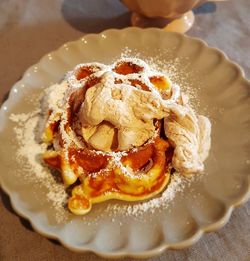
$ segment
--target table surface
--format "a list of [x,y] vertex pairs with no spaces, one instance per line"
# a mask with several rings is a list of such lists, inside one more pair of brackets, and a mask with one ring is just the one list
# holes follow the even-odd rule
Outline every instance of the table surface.
[[[130,25],[130,15],[127,9],[117,0],[45,0],[41,1],[33,0],[0,0],[0,7],[0,104],[7,96],[8,91],[14,83],[20,79],[24,71],[30,66],[38,61],[43,55],[69,41],[77,39],[87,33],[96,33],[109,28],[123,28]],[[250,16],[250,0],[232,0],[227,2],[209,3],[195,10],[196,21],[194,26],[187,34],[204,39],[210,45],[222,50],[233,60],[243,67],[248,78],[250,77]],[[104,260],[91,253],[84,254],[74,253],[62,246],[56,241],[47,239],[34,231],[28,222],[14,213],[7,195],[1,191],[0,211],[1,215],[0,228],[0,260],[92,260]],[[187,249],[178,251],[169,250],[160,256],[148,259],[152,261],[165,260],[250,260],[250,201],[234,211],[228,224],[217,232],[206,234],[198,243]],[[127,261],[134,259],[126,258]]]

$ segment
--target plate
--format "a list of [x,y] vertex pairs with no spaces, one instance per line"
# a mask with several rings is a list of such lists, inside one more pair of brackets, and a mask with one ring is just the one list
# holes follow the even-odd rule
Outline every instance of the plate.
[[[175,33],[169,33],[156,29],[146,29],[128,28],[121,30],[107,30],[100,34],[93,34],[87,35],[77,41],[67,43],[57,50],[46,55],[35,65],[29,68],[24,74],[22,79],[13,86],[8,99],[2,106],[0,112],[0,160],[1,168],[0,179],[2,188],[10,197],[13,208],[22,216],[28,219],[36,231],[48,237],[59,240],[66,247],[74,251],[91,251],[103,257],[148,257],[159,254],[167,249],[178,249],[190,246],[194,243],[206,232],[218,229],[228,221],[233,209],[248,199],[250,188],[249,168],[250,164],[249,150],[250,146],[249,128],[250,124],[250,84],[244,77],[241,68],[233,63],[220,51],[209,47],[200,40]],[[205,173],[193,182],[186,180],[169,189],[168,196],[169,201],[164,203],[164,207],[146,209],[141,207],[141,212],[137,216],[136,207],[131,203],[125,203],[114,201],[105,202],[94,207],[92,212],[88,215],[83,217],[77,217],[65,211],[64,219],[59,221],[55,203],[45,197],[50,191],[35,179],[27,180],[27,174],[30,170],[21,162],[16,155],[18,148],[15,131],[17,124],[9,119],[11,114],[26,113],[40,107],[37,98],[44,89],[53,83],[60,81],[66,72],[79,63],[96,61],[106,63],[112,63],[122,55],[138,57],[154,63],[168,72],[170,78],[190,94],[192,103],[200,113],[207,115],[212,121],[212,144],[209,157],[206,161]]]

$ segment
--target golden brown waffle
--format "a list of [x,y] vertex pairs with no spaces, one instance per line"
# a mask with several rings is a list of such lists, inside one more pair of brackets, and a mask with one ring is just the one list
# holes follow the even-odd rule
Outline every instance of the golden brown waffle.
[[[155,135],[143,145],[126,151],[117,151],[116,140],[112,145],[112,151],[109,152],[97,151],[87,144],[81,134],[81,124],[78,118],[78,113],[81,105],[84,101],[85,94],[87,90],[101,81],[101,77],[98,72],[105,70],[105,65],[94,63],[91,64],[78,65],[69,77],[69,84],[78,85],[67,94],[69,98],[64,101],[68,104],[65,107],[67,111],[63,114],[57,114],[50,110],[45,130],[43,136],[43,141],[49,145],[53,145],[53,149],[46,152],[43,156],[44,162],[51,167],[60,171],[65,185],[73,185],[78,179],[82,183],[74,187],[72,191],[72,195],[68,202],[68,206],[71,211],[78,215],[82,215],[90,211],[93,203],[101,202],[110,199],[117,199],[129,201],[133,201],[147,199],[161,192],[168,182],[170,177],[169,170],[169,164],[171,161],[173,151],[166,138],[161,137],[161,123],[159,120],[155,121]],[[124,59],[114,64],[111,68],[115,74],[114,81],[115,84],[125,83],[146,91],[156,90],[166,96],[170,94],[171,88],[170,81],[164,76],[160,74],[146,74],[146,65],[139,62],[132,61],[128,59]]]

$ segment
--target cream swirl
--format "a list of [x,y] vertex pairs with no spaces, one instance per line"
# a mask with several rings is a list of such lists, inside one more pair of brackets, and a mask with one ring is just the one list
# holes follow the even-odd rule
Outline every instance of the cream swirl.
[[[135,146],[140,146],[153,136],[155,131],[154,119],[162,119],[168,114],[170,110],[176,110],[177,105],[174,100],[164,100],[158,92],[145,91],[124,83],[118,84],[114,84],[114,76],[112,72],[108,72],[103,75],[101,82],[86,91],[84,102],[81,107],[79,116],[83,126],[86,126],[83,131],[85,133],[89,133],[89,130],[93,130],[93,126],[96,126],[95,134],[88,138],[90,145],[97,149],[104,150],[109,150],[112,143],[113,137],[116,134],[112,130],[112,126],[117,130],[118,144],[118,150],[127,150]],[[97,127],[104,122],[108,122],[112,125],[105,124],[102,128]],[[105,143],[100,141],[105,139]],[[180,109],[176,111],[179,113]],[[176,90],[174,97],[176,96]]]
[[174,153],[172,161],[172,165],[178,172],[186,174],[194,173],[203,171],[204,167],[204,162],[208,155],[211,143],[211,124],[208,118],[204,116],[200,115],[196,115],[192,108],[185,104],[185,115],[181,116],[181,114],[171,113],[164,120],[164,125],[165,133],[174,149]]

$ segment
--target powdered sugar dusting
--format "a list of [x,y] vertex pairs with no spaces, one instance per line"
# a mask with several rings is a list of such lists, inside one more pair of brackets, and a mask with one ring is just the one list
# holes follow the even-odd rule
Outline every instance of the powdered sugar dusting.
[[[168,76],[172,83],[176,84],[181,87],[182,92],[184,92],[190,98],[189,105],[197,109],[199,106],[199,102],[197,98],[197,90],[201,89],[200,83],[201,85],[201,80],[197,78],[197,74],[190,69],[185,70],[186,67],[190,66],[190,62],[188,58],[171,57],[173,50],[169,49],[164,50],[160,49],[159,50],[158,54],[150,57],[146,54],[139,52],[134,53],[129,47],[125,47],[121,55],[122,59],[133,56],[133,57],[143,59],[149,66],[152,70],[160,72],[163,74]],[[195,81],[196,89],[192,88],[191,81]]]
[[[67,201],[67,194],[63,185],[56,182],[53,178],[49,170],[42,165],[41,161],[37,160],[37,157],[43,153],[47,149],[42,145],[36,142],[35,131],[39,118],[38,111],[26,114],[12,114],[10,117],[11,120],[17,123],[17,125],[14,129],[19,145],[17,152],[17,159],[22,165],[23,170],[22,175],[25,173],[24,178],[35,183],[40,186],[43,185],[48,189],[47,200],[51,202],[55,210],[56,220],[59,222],[65,221],[67,215],[64,206]],[[95,222],[106,213],[108,213],[113,217],[118,214],[122,214],[126,216],[130,216],[139,217],[147,212],[152,213],[161,208],[167,208],[170,202],[175,198],[176,194],[181,192],[184,188],[188,180],[176,172],[171,178],[171,180],[165,191],[159,196],[150,200],[140,203],[136,203],[123,205],[117,204],[109,204],[107,208],[99,217]],[[91,225],[91,222],[87,224]]]
[[158,209],[160,209],[167,208],[170,202],[174,199],[177,194],[178,193],[182,192],[185,186],[185,184],[191,181],[191,179],[188,180],[188,179],[181,175],[177,173],[175,173],[171,178],[170,182],[164,192],[159,196],[144,202],[128,205],[123,205],[117,204],[109,205],[106,211],[115,214],[119,213],[128,216],[132,216],[139,217],[148,212],[152,214]]
[[133,206],[129,206],[128,209],[128,213],[134,214],[139,213],[141,213],[149,211],[153,213],[156,209],[162,207],[166,207],[171,200],[175,197],[176,193],[182,190],[182,186],[181,185],[183,181],[183,177],[177,173],[173,175],[173,176],[170,183],[167,188],[162,194],[159,198],[154,198],[146,202]]
[[29,113],[31,114],[23,114],[17,115],[11,114],[10,119],[18,123],[18,127],[17,125],[14,129],[15,133],[16,131],[18,141],[21,146],[19,148],[17,152],[17,156],[20,161],[24,156],[27,160],[27,164],[33,167],[35,174],[37,178],[43,178],[45,175],[44,169],[41,164],[37,164],[37,158],[36,160],[37,155],[41,154],[42,153],[46,150],[46,146],[41,146],[35,142],[35,136],[34,131],[36,127],[38,121],[38,117],[33,113]]
[[36,133],[39,119],[39,111],[35,111],[30,113],[24,114],[25,113],[17,114],[11,114],[9,119],[18,124],[14,127],[14,131],[16,135],[19,146],[16,155],[17,160],[22,167],[22,171],[20,174],[24,180],[34,183],[38,186],[44,186],[48,191],[47,195],[47,200],[51,202],[53,207],[56,211],[56,220],[61,223],[65,218],[65,211],[64,206],[66,203],[67,195],[64,188],[63,184],[57,183],[53,178],[50,172],[46,167],[42,165],[42,161],[40,159],[41,154],[46,151],[46,146],[39,144],[36,140]]
[[[25,179],[29,179],[46,187],[48,191],[46,196],[47,200],[51,202],[56,211],[57,218],[58,222],[65,220],[67,215],[65,215],[66,211],[64,207],[67,201],[67,194],[63,185],[55,181],[50,172],[39,160],[39,156],[46,151],[46,147],[44,145],[37,143],[35,135],[39,117],[39,111],[37,110],[27,114],[11,114],[10,119],[17,124],[14,129],[19,145],[17,152],[17,159],[25,170]],[[108,213],[113,217],[117,214],[122,214],[128,216],[132,216],[137,217],[146,213],[146,212],[153,213],[158,209],[164,209],[168,208],[169,204],[175,197],[178,193],[182,192],[186,185],[192,182],[192,179],[185,178],[178,173],[174,173],[171,177],[170,182],[164,192],[156,197],[147,201],[134,203],[127,203],[126,205],[117,203],[110,203],[107,208],[97,219]],[[179,74],[179,67],[182,61],[178,59],[175,59],[167,62],[162,60],[160,56],[148,59],[144,59],[149,66],[169,76],[169,77],[173,83],[177,82],[180,87],[184,89],[188,96],[195,97],[191,89],[188,89],[185,81],[185,77]],[[121,56],[123,58],[129,57],[132,53],[129,48],[125,48],[125,49]],[[113,160],[118,162],[119,157],[127,154],[123,151],[120,155],[116,155],[118,158]],[[139,54],[137,58],[142,58]],[[112,152],[109,153],[112,157]]]

